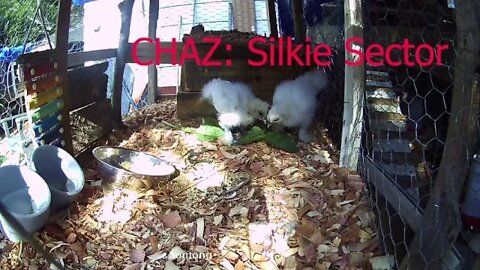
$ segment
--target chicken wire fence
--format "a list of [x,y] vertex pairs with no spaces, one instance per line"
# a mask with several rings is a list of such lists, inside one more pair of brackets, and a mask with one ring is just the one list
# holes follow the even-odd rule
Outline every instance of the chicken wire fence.
[[[55,35],[58,10],[58,0],[36,1],[32,0],[26,1],[15,0],[11,1],[1,0],[0,5],[0,126],[0,155],[2,163],[12,155],[22,161],[23,147],[28,140],[23,133],[23,128],[26,122],[25,88],[21,82],[19,68],[17,61],[20,55],[55,48]],[[83,51],[83,44],[81,40],[73,40],[70,44],[70,51]],[[81,10],[77,8],[72,8],[72,25],[78,23]]]
[[[472,85],[454,89],[454,74],[462,73],[466,61],[458,58],[459,53],[456,42],[457,36],[456,9],[454,1],[422,0],[373,0],[362,2],[365,48],[372,44],[378,44],[384,48],[392,44],[402,44],[406,38],[410,44],[417,46],[421,44],[438,45],[448,45],[449,49],[443,52],[440,65],[433,64],[423,67],[416,65],[410,67],[405,64],[394,67],[382,67],[366,66],[365,96],[363,100],[364,106],[363,138],[361,148],[362,155],[360,169],[368,185],[372,207],[376,214],[376,224],[380,247],[386,256],[385,269],[404,269],[408,266],[412,269],[440,269],[432,266],[442,260],[442,269],[460,269],[466,265],[466,255],[461,253],[462,247],[467,246],[468,230],[463,230],[453,246],[430,246],[430,250],[442,250],[432,255],[425,251],[425,247],[418,247],[418,241],[425,241],[425,237],[432,232],[438,240],[446,238],[438,224],[442,222],[441,215],[433,216],[430,228],[419,224],[423,214],[428,213],[427,207],[435,186],[446,172],[457,177],[449,179],[451,185],[470,169],[466,162],[453,171],[441,171],[444,150],[448,141],[460,151],[467,141],[475,139],[470,132],[457,133],[455,137],[446,138],[449,125],[458,124],[458,120],[451,123],[453,95],[467,95],[466,89]],[[421,50],[416,61],[427,62],[430,57],[428,50]],[[404,54],[392,51],[392,61],[404,61]],[[411,50],[407,56],[415,60],[415,50]],[[461,74],[474,80],[478,74]],[[478,25],[468,31],[478,32]],[[433,238],[430,243],[442,243]],[[453,191],[445,196],[454,196]],[[462,111],[472,110],[466,107]],[[466,155],[472,156],[472,151]]]
[[329,45],[332,50],[332,53],[328,60],[332,63],[330,66],[325,68],[328,74],[329,82],[328,90],[321,93],[318,103],[321,104],[318,108],[318,120],[327,131],[328,134],[338,148],[340,149],[343,120],[344,80],[345,72],[344,57],[345,51],[344,44],[345,40],[344,29],[344,0],[335,0],[333,1],[323,1],[318,7],[316,16],[311,16],[310,20],[305,20],[306,24],[307,36],[311,39],[312,45],[323,44]]

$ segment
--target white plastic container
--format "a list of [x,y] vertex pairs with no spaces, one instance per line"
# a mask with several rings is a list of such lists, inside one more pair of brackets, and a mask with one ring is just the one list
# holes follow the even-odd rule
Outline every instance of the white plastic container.
[[[33,234],[45,225],[48,219],[50,212],[51,194],[45,181],[36,173],[25,166],[9,165],[0,167],[0,200],[7,210],[24,228],[29,234]],[[1,230],[11,242],[18,242],[24,240],[17,231],[5,218],[1,213],[0,215]]]
[[85,180],[82,168],[77,162],[74,157],[64,150],[58,147],[50,145],[43,145],[35,149],[32,158],[32,165],[34,169],[45,181],[49,187],[52,196],[51,209],[52,215],[67,209],[80,193],[84,186]]

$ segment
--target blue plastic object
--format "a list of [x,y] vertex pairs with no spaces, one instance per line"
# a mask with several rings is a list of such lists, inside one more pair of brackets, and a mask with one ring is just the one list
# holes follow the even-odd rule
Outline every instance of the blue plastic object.
[[61,112],[58,112],[56,113],[44,120],[36,123],[33,128],[35,133],[36,138],[37,137],[44,133],[48,131],[53,127],[58,124],[59,124],[59,121],[61,121],[62,117],[60,113]]
[[73,5],[77,6],[81,6],[88,2],[97,1],[95,0],[73,0],[72,3]]
[[[19,46],[15,47],[5,47],[0,49],[0,62],[5,62],[7,63],[15,61],[21,54],[23,50],[24,46]],[[32,49],[32,44],[28,44],[24,47],[26,47],[25,52],[30,52]]]

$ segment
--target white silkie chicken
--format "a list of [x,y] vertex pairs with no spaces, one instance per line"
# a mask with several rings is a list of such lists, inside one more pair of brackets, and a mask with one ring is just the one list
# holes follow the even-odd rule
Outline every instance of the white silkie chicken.
[[225,134],[222,139],[225,144],[229,145],[235,142],[232,131],[238,128],[244,128],[254,123],[256,118],[265,118],[268,112],[269,104],[266,102],[256,97],[249,86],[243,83],[237,82],[233,82],[217,78],[205,84],[202,90],[202,98],[208,101],[217,109],[219,125],[224,129]]
[[318,69],[301,75],[295,79],[282,82],[276,87],[271,108],[267,116],[268,124],[290,128],[299,128],[298,137],[301,141],[308,143],[312,140],[312,136],[309,130],[315,114],[317,106],[317,96],[321,90],[327,86],[328,80],[325,71]]

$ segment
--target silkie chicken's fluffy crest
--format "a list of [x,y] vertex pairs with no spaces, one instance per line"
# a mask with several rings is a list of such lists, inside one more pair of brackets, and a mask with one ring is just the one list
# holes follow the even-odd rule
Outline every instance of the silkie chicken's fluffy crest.
[[279,84],[276,88],[271,109],[268,114],[268,119],[270,123],[275,123],[290,127],[299,127],[303,129],[302,133],[305,133],[307,129],[314,117],[317,105],[317,94],[328,85],[328,80],[325,71],[321,70],[314,70],[301,75],[294,80],[285,81]]
[[231,127],[242,125],[249,125],[254,121],[253,118],[261,116],[261,114],[266,115],[269,107],[268,103],[256,97],[249,86],[243,83],[237,82],[232,82],[218,78],[212,80],[205,85],[202,90],[202,98],[212,103],[219,115],[219,122]]

